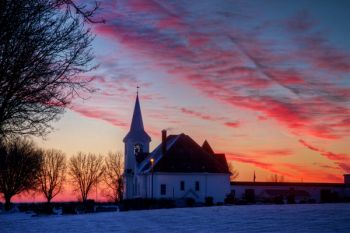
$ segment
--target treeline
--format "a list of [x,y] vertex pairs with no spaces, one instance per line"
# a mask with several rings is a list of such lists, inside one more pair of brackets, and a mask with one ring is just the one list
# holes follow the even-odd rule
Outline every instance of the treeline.
[[42,194],[46,199],[48,204],[61,192],[65,183],[69,183],[73,188],[75,193],[79,194],[79,201],[86,202],[94,186],[95,187],[100,183],[104,183],[108,190],[108,194],[106,194],[110,200],[117,202],[121,200],[123,193],[123,181],[122,177],[123,163],[122,157],[120,153],[109,153],[105,156],[81,152],[68,158],[63,152],[55,149],[45,150],[38,147],[30,140],[21,138],[17,138],[0,142],[0,191],[5,201],[5,210],[11,209],[11,200],[13,196],[26,192],[32,191]]

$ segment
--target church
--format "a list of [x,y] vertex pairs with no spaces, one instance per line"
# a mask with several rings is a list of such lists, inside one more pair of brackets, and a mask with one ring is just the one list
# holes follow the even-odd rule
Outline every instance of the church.
[[144,128],[139,98],[137,93],[130,129],[123,141],[125,145],[124,163],[124,199],[144,198],[157,199],[165,198],[166,199],[179,200],[188,198],[192,198],[197,202],[205,202],[205,198],[209,197],[213,198],[214,203],[220,202],[224,202],[226,195],[230,193],[230,173],[226,159],[224,154],[218,154],[214,152],[206,140],[201,147],[191,137],[185,134],[169,135],[163,129],[161,143],[151,153],[149,146],[151,138],[147,133]]

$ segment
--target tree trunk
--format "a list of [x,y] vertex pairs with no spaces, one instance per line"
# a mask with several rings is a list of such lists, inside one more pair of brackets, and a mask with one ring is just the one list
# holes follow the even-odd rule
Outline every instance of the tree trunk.
[[51,203],[51,199],[48,199],[46,204],[45,207],[45,211],[44,209],[45,214],[53,214],[53,207]]
[[9,211],[11,208],[11,197],[9,196],[5,196],[5,211]]
[[47,199],[47,203],[50,204],[52,199],[51,195],[47,195],[46,197]]

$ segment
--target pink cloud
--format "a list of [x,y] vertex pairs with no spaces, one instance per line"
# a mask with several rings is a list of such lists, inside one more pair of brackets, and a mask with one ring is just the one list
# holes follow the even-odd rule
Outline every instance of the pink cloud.
[[301,180],[304,182],[313,182],[317,181],[326,182],[335,182],[340,183],[342,180],[342,176],[337,174],[333,172],[329,172],[323,168],[319,169],[315,168],[310,168],[310,166],[288,163],[283,163],[279,166],[289,169],[293,171],[293,175],[296,180]]
[[225,122],[225,125],[231,128],[237,128],[242,124],[239,122]]
[[[287,22],[270,24],[260,23],[265,26],[252,31],[249,27],[242,28],[237,24],[227,25],[219,20],[215,23],[211,20],[204,17],[194,17],[196,13],[176,3],[161,3],[153,1],[126,1],[121,3],[121,8],[115,8],[115,15],[109,13],[106,24],[96,25],[95,29],[98,34],[109,38],[131,51],[135,52],[159,65],[153,69],[162,69],[166,71],[179,82],[191,85],[213,100],[246,110],[260,113],[264,117],[275,121],[295,135],[307,135],[319,138],[333,140],[341,139],[350,134],[350,130],[341,124],[347,125],[346,113],[350,112],[349,108],[345,103],[350,100],[350,92],[348,88],[338,85],[336,81],[331,82],[327,80],[335,80],[334,75],[343,75],[349,71],[349,54],[345,51],[341,51],[330,43],[325,33],[314,32],[319,24],[304,12],[305,20],[299,16],[291,18]],[[287,25],[284,35],[285,41],[279,38],[267,39],[262,36],[266,27],[273,29],[277,24],[282,30]],[[183,113],[205,120],[216,120],[215,117],[194,110],[182,109]],[[232,14],[221,14],[216,17],[233,17]],[[233,14],[237,22],[244,20],[237,15]],[[245,20],[251,20],[255,17],[244,17]]]
[[288,156],[293,155],[294,152],[292,150],[288,149],[266,149],[264,150],[254,150],[253,152],[257,154],[260,158],[262,155],[262,157],[266,156],[266,157],[270,156],[272,157],[279,156]]
[[301,139],[299,141],[302,145],[311,150],[317,152],[321,155],[332,161],[336,164],[345,172],[350,172],[350,165],[349,167],[350,161],[350,155],[346,154],[339,153],[335,153],[313,146]]
[[264,116],[260,115],[256,118],[258,118],[258,120],[263,121],[268,120],[268,118]]
[[86,106],[82,107],[83,106],[72,106],[71,109],[72,110],[86,117],[94,119],[102,120],[107,122],[113,125],[124,128],[128,127],[128,124],[118,118],[118,117],[115,113],[115,111],[108,111],[95,108],[90,108]]
[[299,142],[303,145],[309,149],[317,152],[321,152],[321,150],[309,144],[303,140],[301,139],[299,139]]
[[288,177],[293,177],[293,174],[291,173],[286,172],[285,170],[281,170],[277,168],[279,166],[271,163],[263,162],[262,162],[257,159],[250,157],[246,155],[228,154],[226,156],[228,160],[232,160],[233,162],[235,161],[250,164],[254,166],[265,170],[274,174],[277,174],[282,175]]
[[180,111],[185,114],[188,115],[193,116],[199,118],[203,120],[209,120],[214,121],[219,120],[222,118],[218,118],[218,117],[205,114],[199,112],[186,108],[182,107],[181,109],[180,107]]

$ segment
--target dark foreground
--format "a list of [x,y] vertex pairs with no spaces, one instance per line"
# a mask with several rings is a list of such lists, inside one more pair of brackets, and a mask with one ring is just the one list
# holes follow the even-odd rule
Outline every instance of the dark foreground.
[[297,232],[350,232],[350,204],[307,204],[303,205],[260,205],[228,206],[193,208],[165,209],[157,210],[102,213],[76,215],[64,215],[33,217],[29,214],[19,213],[5,213],[0,214],[0,225],[2,233],[12,232],[58,232],[62,233],[81,232],[203,232]]

